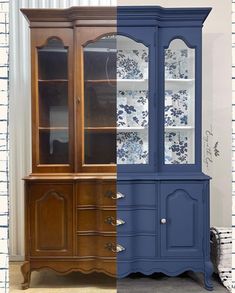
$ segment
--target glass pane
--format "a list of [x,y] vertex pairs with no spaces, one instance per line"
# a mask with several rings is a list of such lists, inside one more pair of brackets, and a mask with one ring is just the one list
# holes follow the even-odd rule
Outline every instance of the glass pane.
[[67,79],[68,75],[67,58],[67,53],[68,53],[66,48],[64,48],[62,41],[57,38],[51,38],[43,48],[39,49],[38,50],[38,67],[39,73],[38,71],[39,80],[58,79]]
[[60,82],[62,83],[55,82],[45,83],[39,82],[39,92],[40,114],[40,126],[45,127],[68,127],[68,86],[67,82]]
[[148,164],[149,143],[148,140],[148,72],[149,65],[148,54],[148,48],[141,43],[139,43],[127,37],[118,35],[117,38],[117,164]]
[[57,38],[51,38],[44,47],[38,49],[38,73],[39,121],[39,160],[40,164],[66,164],[69,162],[68,155],[68,76],[68,49],[64,47],[62,41]]
[[116,35],[102,37],[96,41],[87,45],[83,50],[84,54],[84,134],[85,138],[84,153],[84,160],[85,164],[116,164],[116,51]]
[[194,152],[195,120],[195,49],[190,48],[180,39],[175,39],[170,44],[169,48],[165,49],[165,106],[164,110],[165,124],[165,164],[193,164],[195,160]]
[[87,130],[85,133],[85,147],[86,145],[85,160],[86,164],[115,164],[116,162],[116,133],[113,131],[108,132],[102,131],[100,132],[91,130]]
[[40,137],[39,135],[40,143],[40,163],[43,164],[66,164],[68,161],[68,131],[66,130],[50,130],[46,129],[40,131]]

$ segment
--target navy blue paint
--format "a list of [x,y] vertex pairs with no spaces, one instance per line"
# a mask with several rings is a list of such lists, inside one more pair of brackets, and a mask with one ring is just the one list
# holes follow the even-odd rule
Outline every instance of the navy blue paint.
[[[150,50],[149,84],[150,96],[149,107],[150,113],[149,136],[150,141],[149,148],[150,152],[149,165],[118,165],[117,172],[117,190],[126,196],[117,200],[117,218],[123,219],[126,223],[118,227],[117,242],[126,249],[117,254],[117,265],[118,277],[122,278],[133,272],[141,272],[147,275],[157,272],[162,272],[170,276],[175,276],[185,271],[204,272],[206,289],[212,290],[211,278],[212,270],[212,265],[210,261],[209,230],[209,183],[210,177],[202,173],[201,167],[201,42],[202,26],[211,9],[207,8],[191,8],[165,9],[158,6],[134,7],[117,7],[117,33],[128,36],[139,42],[143,42]],[[195,164],[185,165],[164,165],[164,143],[163,139],[164,127],[164,50],[174,38],[180,38],[185,41],[188,46],[196,50],[196,75],[195,98],[196,102],[195,115],[196,130],[195,135],[196,146],[195,151]],[[159,223],[162,218],[166,218],[167,224]]]
[[[139,22],[138,26],[132,27],[118,27],[117,32],[119,35],[123,35],[131,38],[136,41],[144,44],[149,50],[149,60],[155,60],[155,42],[154,44],[155,28],[153,27],[141,27]],[[126,165],[117,165],[117,172],[149,172],[154,171],[155,166],[154,165],[155,161],[154,155],[155,157],[155,151],[154,144],[156,135],[154,127],[149,127],[149,164],[133,165],[132,164]],[[154,62],[149,62],[149,125],[154,125],[156,111],[155,110],[154,95],[156,91],[156,76],[155,72],[156,70]]]
[[[202,76],[201,67],[202,60],[201,59],[201,27],[197,28],[163,28],[159,29],[159,53],[158,58],[159,62],[158,73],[159,78],[158,87],[158,93],[159,101],[158,99],[159,115],[158,131],[159,151],[158,155],[159,167],[159,171],[168,172],[180,171],[185,172],[189,171],[193,172],[201,170],[201,106],[201,85],[201,80]],[[195,155],[195,164],[179,165],[165,165],[164,162],[164,102],[165,90],[164,67],[164,50],[169,47],[170,42],[176,38],[180,38],[191,48],[195,48],[195,81],[196,79],[195,88]]]
[[170,257],[168,256],[179,257],[203,257],[203,229],[202,231],[203,223],[203,199],[205,195],[203,192],[204,184],[200,182],[170,182],[161,182],[160,191],[160,196],[159,200],[161,208],[160,214],[160,218],[165,218],[167,222],[165,225],[160,225],[161,237],[161,256]]

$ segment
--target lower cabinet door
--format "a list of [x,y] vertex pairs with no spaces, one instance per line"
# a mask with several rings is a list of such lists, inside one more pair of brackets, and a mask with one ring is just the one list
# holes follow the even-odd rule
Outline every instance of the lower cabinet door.
[[27,201],[28,209],[28,219],[30,243],[30,256],[59,256],[72,255],[73,223],[73,184],[65,183],[67,184],[59,184],[36,183],[30,185],[27,193],[28,203]]
[[160,194],[160,211],[161,255],[165,257],[199,257],[203,256],[203,240],[204,220],[203,209],[204,183],[200,182],[168,182],[170,181],[161,183]]

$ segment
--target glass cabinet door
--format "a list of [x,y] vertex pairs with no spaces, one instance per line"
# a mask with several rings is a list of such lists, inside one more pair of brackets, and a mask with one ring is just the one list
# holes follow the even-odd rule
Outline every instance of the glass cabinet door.
[[83,50],[84,62],[84,162],[86,165],[131,164],[148,164],[148,101],[148,48],[143,45],[127,37],[113,34],[101,38],[85,46]]
[[39,134],[39,165],[58,164],[69,164],[69,136],[68,113],[68,48],[65,47],[63,43],[59,38],[53,37],[54,38],[49,38],[45,46],[37,49],[38,63],[38,82],[39,116],[38,128]]
[[83,50],[84,64],[84,146],[84,156],[83,160],[85,165],[112,165],[116,164],[116,51],[116,35],[107,35],[85,46]]
[[164,121],[165,137],[164,141],[165,149],[165,158],[164,160],[165,164],[195,164],[195,83],[195,49],[189,48],[182,39],[174,39],[170,44],[170,45],[165,51],[165,92]]

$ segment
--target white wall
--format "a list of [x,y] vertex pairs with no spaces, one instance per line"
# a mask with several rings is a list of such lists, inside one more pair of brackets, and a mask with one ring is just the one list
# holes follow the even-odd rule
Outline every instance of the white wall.
[[[149,0],[144,2],[144,5],[159,5],[165,7],[212,7],[212,10],[204,24],[203,33],[203,96],[203,135],[204,139],[203,144],[203,171],[212,177],[211,186],[211,225],[216,226],[231,226],[232,202],[232,169],[231,150],[232,142],[231,138],[232,128],[232,114],[231,109],[232,97],[232,82],[231,78],[232,74],[231,67],[232,61],[231,38],[232,34],[231,17],[231,10],[232,6],[230,0],[170,0]],[[118,0],[117,5],[143,5],[143,1],[139,0],[132,1],[128,0]],[[214,145],[218,140],[218,149],[220,153],[219,158],[214,155],[210,156],[209,152],[214,152]],[[213,136],[209,134],[208,130],[212,130]],[[205,162],[208,161],[208,166]],[[211,158],[213,162],[210,162]]]
[[[224,226],[231,226],[231,208],[232,204],[231,189],[231,100],[231,6],[230,0],[162,0],[145,2],[138,0],[133,1],[123,0],[118,0],[118,5],[161,5],[165,7],[203,7],[208,6],[214,8],[205,23],[203,33],[203,133],[212,127],[213,137],[209,137],[209,147],[213,150],[214,143],[218,140],[219,157],[212,156],[213,162],[203,166],[205,172],[213,177],[211,184],[211,225]],[[29,44],[28,25],[18,9],[29,7],[42,8],[65,7],[79,5],[115,5],[116,1],[112,0],[24,0],[16,1],[12,0],[10,10],[11,16],[10,25],[11,29],[10,40],[10,136],[10,148],[11,152],[10,161],[10,254],[12,259],[18,259],[24,255],[24,217],[23,184],[21,178],[30,172],[31,164],[31,142],[30,119],[30,99]]]

